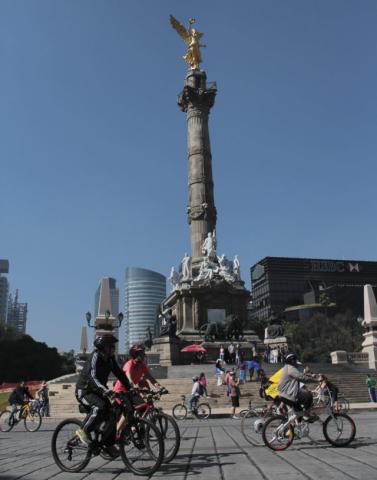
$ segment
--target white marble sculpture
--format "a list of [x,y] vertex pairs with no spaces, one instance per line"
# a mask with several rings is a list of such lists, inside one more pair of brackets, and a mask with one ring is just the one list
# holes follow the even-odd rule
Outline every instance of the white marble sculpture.
[[232,270],[232,264],[227,258],[224,253],[218,258],[219,268],[219,275],[224,278],[227,282],[232,283],[234,282],[234,278]]
[[181,263],[181,269],[182,281],[186,281],[190,279],[191,277],[191,257],[186,253],[185,253]]
[[211,262],[209,262],[208,258],[204,258],[200,265],[199,272],[196,278],[195,277],[195,281],[201,281],[210,280],[212,279],[214,274],[214,270],[212,267]]
[[211,260],[216,259],[216,239],[215,232],[211,233],[210,231],[203,243],[202,247],[202,251],[203,255],[204,256]]
[[233,262],[233,273],[236,280],[241,280],[240,267],[240,262],[238,256],[239,255],[235,255]]
[[172,285],[172,291],[177,289],[179,285],[179,276],[177,270],[176,272],[174,265],[171,269],[170,275],[168,279]]
[[366,330],[364,334],[364,340],[362,344],[362,352],[368,353],[369,359],[369,368],[376,369],[377,365],[377,305],[372,286],[370,285],[364,285],[364,319],[362,324]]

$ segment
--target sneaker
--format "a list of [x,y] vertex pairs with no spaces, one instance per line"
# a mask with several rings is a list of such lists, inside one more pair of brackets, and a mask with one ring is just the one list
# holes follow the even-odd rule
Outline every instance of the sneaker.
[[90,444],[90,440],[87,435],[85,431],[83,429],[79,428],[75,433],[82,443],[83,443],[88,446]]
[[102,449],[107,455],[113,459],[117,458],[120,454],[119,450],[113,445],[109,446],[106,446],[102,447]]
[[239,419],[240,417],[236,415],[234,415],[230,417],[232,418],[230,419]]

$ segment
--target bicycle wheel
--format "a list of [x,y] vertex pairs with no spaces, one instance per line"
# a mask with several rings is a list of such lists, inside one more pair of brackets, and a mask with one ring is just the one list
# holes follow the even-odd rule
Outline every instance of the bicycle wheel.
[[209,404],[207,403],[199,403],[196,409],[195,413],[196,417],[202,420],[203,419],[207,419],[210,417],[211,413],[211,408]]
[[77,419],[66,419],[59,424],[54,431],[51,443],[52,454],[55,462],[61,470],[68,472],[79,472],[86,467],[90,460],[91,454],[87,445],[82,442],[76,434],[76,431],[81,428],[82,422]]
[[248,410],[246,414],[243,417],[241,423],[241,431],[244,437],[248,443],[254,444],[255,440],[255,431],[254,424],[256,420],[257,416],[256,412],[252,410]]
[[164,413],[160,412],[157,414],[153,415],[151,419],[160,432],[164,443],[164,454],[163,463],[168,463],[174,459],[179,449],[181,440],[179,427],[174,419],[170,416]]
[[14,417],[9,410],[6,410],[0,413],[0,431],[3,432],[8,432],[12,429],[16,422],[15,423]]
[[326,440],[332,445],[336,447],[342,447],[346,446],[354,440],[356,433],[356,427],[354,421],[347,415],[343,413],[339,413],[330,415],[325,421],[323,425],[323,433]]
[[158,428],[150,421],[140,418],[136,422],[132,427],[125,427],[122,432],[119,444],[121,457],[125,465],[136,475],[152,475],[160,466],[164,457],[164,443]]
[[275,451],[281,451],[286,449],[292,444],[294,437],[294,429],[290,424],[286,426],[287,420],[284,416],[275,416],[268,419],[263,426],[262,435],[263,440],[266,446]]
[[34,432],[38,430],[40,428],[42,420],[41,417],[40,413],[38,411],[32,412],[29,410],[24,418],[24,425],[26,430],[30,432]]
[[349,402],[345,397],[339,396],[337,400],[336,412],[339,413],[347,413],[349,410],[350,406]]
[[174,406],[172,411],[173,417],[177,420],[184,420],[187,416],[187,407],[183,404],[178,404]]

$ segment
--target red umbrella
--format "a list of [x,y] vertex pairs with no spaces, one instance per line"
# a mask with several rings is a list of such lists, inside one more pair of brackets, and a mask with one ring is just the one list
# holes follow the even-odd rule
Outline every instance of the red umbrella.
[[181,349],[180,352],[205,352],[207,351],[203,346],[195,344],[194,344],[187,346]]

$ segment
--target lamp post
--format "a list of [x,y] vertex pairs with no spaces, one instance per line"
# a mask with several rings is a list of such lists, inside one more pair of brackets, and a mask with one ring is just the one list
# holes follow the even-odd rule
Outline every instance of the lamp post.
[[97,330],[99,330],[99,329],[111,332],[116,328],[120,328],[124,317],[123,313],[121,312],[117,315],[118,325],[114,325],[111,321],[110,323],[109,320],[111,316],[111,312],[108,310],[106,310],[104,320],[102,324],[101,321],[101,317],[97,318],[97,319],[95,324],[91,324],[91,320],[92,316],[90,312],[88,311],[85,316],[88,327],[93,328]]

